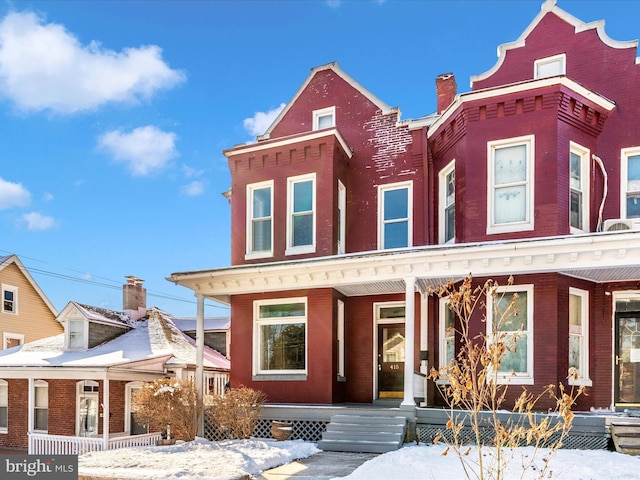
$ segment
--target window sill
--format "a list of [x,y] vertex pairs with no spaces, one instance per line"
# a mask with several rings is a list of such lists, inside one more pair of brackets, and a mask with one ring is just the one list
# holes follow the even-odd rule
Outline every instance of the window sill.
[[486,230],[486,234],[489,235],[507,233],[526,231],[534,231],[534,224],[531,222],[522,222],[520,223],[507,224],[501,225],[497,225],[489,226]]
[[0,434],[8,434],[8,429],[6,428],[0,428]]
[[273,257],[273,251],[270,251],[266,252],[256,252],[246,253],[245,256],[245,260],[252,260],[256,259],[269,258]]
[[304,254],[315,253],[316,250],[314,245],[308,245],[310,246],[292,247],[288,247],[285,251],[285,255],[297,255]]
[[582,386],[591,387],[593,384],[592,380],[588,378],[580,378],[576,379],[570,378],[568,380],[568,384],[574,386]]
[[307,381],[307,373],[302,373],[300,374],[261,374],[253,375],[252,378],[253,381]]

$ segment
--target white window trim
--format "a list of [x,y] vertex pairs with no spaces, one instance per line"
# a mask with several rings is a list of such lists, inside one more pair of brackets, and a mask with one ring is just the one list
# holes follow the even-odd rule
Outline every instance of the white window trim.
[[[438,209],[439,213],[438,225],[439,237],[439,244],[451,243],[455,243],[455,231],[453,238],[446,240],[445,237],[447,216],[446,218],[447,196],[447,176],[451,173],[455,171],[455,160],[453,160],[439,172],[439,205]],[[455,189],[454,192],[454,199],[453,204],[455,213]]]
[[[566,75],[566,53],[559,54],[539,59],[534,61],[534,68],[533,77],[534,79],[549,78],[555,76],[562,75]],[[556,75],[546,76],[539,76],[539,67],[550,63],[558,63],[560,66],[560,73]]]
[[[570,153],[574,153],[580,156],[581,172],[581,178],[582,210],[583,228],[581,229],[574,228],[571,224],[569,219],[570,230],[572,234],[588,232],[590,231],[590,217],[589,213],[590,199],[589,194],[591,181],[590,162],[590,151],[584,147],[574,142],[570,142]],[[569,183],[569,195],[570,195],[572,189]],[[569,217],[571,214],[571,210],[569,207]],[[572,180],[569,177],[569,182]]]
[[333,121],[331,126],[326,128],[330,128],[335,127],[336,123],[335,110],[335,106],[330,106],[332,107],[327,107],[322,109],[314,110],[312,114],[313,118],[313,131],[320,130],[319,125],[319,120],[320,118],[328,115],[332,115]]
[[[263,300],[255,300],[253,303],[253,346],[252,350],[253,354],[253,375],[268,376],[274,376],[307,375],[308,369],[308,352],[309,348],[308,339],[308,304],[307,297],[294,297],[290,298],[282,298]],[[285,323],[303,323],[305,326],[305,368],[298,370],[266,370],[261,368],[261,326],[271,324],[283,324]],[[259,316],[260,306],[267,305],[292,304],[290,303],[304,303],[305,307],[305,313],[304,317],[283,317],[269,318],[261,320]]]
[[337,300],[337,337],[338,349],[337,372],[337,377],[338,381],[346,381],[345,360],[345,303],[341,300]]
[[8,395],[9,391],[8,393],[9,386],[7,381],[2,379],[0,379],[0,386],[2,386],[6,387],[7,398],[3,400],[1,396],[0,399],[0,407],[6,407],[7,409],[7,427],[1,427],[0,429],[0,433],[3,434],[7,434],[8,432],[9,410]]
[[92,380],[81,380],[76,383],[76,436],[85,436],[83,432],[80,431],[81,425],[81,398],[86,397],[95,399],[96,407],[95,417],[96,425],[96,434],[98,433],[99,425],[99,395],[98,391],[84,392],[84,386],[99,387],[99,383]]
[[[315,253],[316,249],[316,231],[317,213],[316,202],[317,196],[316,191],[317,187],[315,171],[314,173],[287,178],[287,211],[286,234],[287,242],[285,255],[294,255],[311,253]],[[292,220],[293,214],[293,191],[295,183],[312,181],[312,243],[309,245],[293,246],[293,224]]]
[[407,220],[408,224],[407,233],[407,247],[399,247],[403,248],[413,247],[413,204],[414,200],[413,193],[413,181],[405,181],[407,182],[402,182],[380,185],[378,187],[378,250],[385,250],[384,239],[385,224],[384,221],[384,193],[387,191],[405,189],[407,190]]
[[[621,184],[620,193],[620,217],[625,219],[628,218],[627,213],[627,204],[628,184],[628,158],[632,156],[640,155],[640,147],[633,147],[629,148],[621,149],[621,169],[620,180]],[[634,223],[640,222],[640,219],[634,219]]]
[[[132,404],[132,400],[133,390],[142,388],[144,384],[140,381],[134,381],[126,384],[125,387],[125,416],[124,427],[126,435],[131,435],[131,422]],[[147,426],[147,432],[148,430],[148,424]]]
[[342,182],[338,179],[338,202],[339,222],[339,226],[337,248],[337,254],[340,255],[344,254],[346,250],[346,188]]
[[[250,184],[246,185],[246,226],[245,230],[246,234],[246,242],[245,259],[250,259],[267,258],[273,256],[274,226],[274,180],[269,180],[267,181]],[[253,191],[270,187],[271,205],[271,218],[270,241],[271,249],[263,251],[252,251],[253,229]]]
[[17,333],[3,332],[2,339],[3,350],[8,348],[8,341],[12,339],[17,340],[18,340],[20,345],[24,345],[24,334]]
[[[592,386],[592,380],[590,379],[589,368],[589,291],[581,290],[570,286],[568,294],[580,297],[582,318],[581,317],[582,333],[582,341],[581,348],[582,352],[579,378],[569,378],[567,382],[571,385],[579,385]],[[569,331],[569,337],[571,334]]]
[[[48,396],[48,388],[49,386],[47,381],[41,380],[35,380],[33,384],[33,399],[32,410],[30,413],[33,420],[33,431],[40,433],[48,433],[48,427],[46,430],[39,430],[35,428],[36,422],[36,410],[39,410],[36,406],[36,402],[37,396],[35,392],[37,388],[47,388],[47,398]],[[47,401],[47,410],[49,409],[48,404],[48,398]],[[47,428],[48,426],[48,421],[47,423]]]
[[[495,289],[495,293],[499,296],[503,293],[522,292],[527,292],[527,330],[521,333],[526,333],[527,337],[527,372],[521,373],[509,372],[511,373],[497,373],[497,379],[498,383],[503,384],[528,385],[534,384],[534,322],[533,318],[534,312],[534,284],[519,285],[500,286]],[[493,331],[493,313],[494,305],[491,297],[488,297],[486,308],[487,322],[486,331],[488,343],[492,343]]]
[[[535,181],[534,174],[535,170],[534,166],[535,162],[535,135],[517,137],[492,141],[487,143],[487,160],[488,166],[487,171],[488,175],[487,180],[487,234],[493,234],[523,231],[530,231],[534,229],[534,191]],[[525,208],[525,221],[512,222],[501,224],[496,224],[494,220],[494,151],[499,148],[508,147],[519,145],[526,145],[527,166],[525,186],[526,188],[527,202]]]
[[[65,349],[74,351],[87,350],[88,348],[88,322],[85,318],[77,317],[74,317],[65,319]],[[83,345],[80,347],[75,347],[73,348],[69,345],[71,344],[70,337],[71,331],[70,324],[71,326],[71,321],[83,323]]]
[[[439,298],[439,311],[438,315],[439,325],[438,339],[439,347],[439,360],[438,367],[441,369],[447,365],[446,352],[446,344],[445,340],[447,339],[446,327],[446,323],[445,321],[447,313],[449,301],[449,297]],[[449,379],[446,377],[440,377],[436,383],[441,384],[449,384]],[[454,359],[455,357],[455,333],[453,334],[454,342]]]
[[[18,308],[19,297],[18,294],[19,290],[18,287],[11,285],[2,283],[0,286],[0,313],[3,313],[12,315],[16,315],[19,313]],[[5,310],[4,305],[4,291],[9,291],[13,292],[14,296],[13,303],[13,311]]]

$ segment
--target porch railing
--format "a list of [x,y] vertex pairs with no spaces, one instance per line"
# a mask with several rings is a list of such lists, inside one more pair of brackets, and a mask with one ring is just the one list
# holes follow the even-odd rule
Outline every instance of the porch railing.
[[161,437],[160,431],[146,434],[127,436],[120,434],[114,434],[106,443],[102,437],[83,437],[41,434],[30,433],[29,438],[28,453],[38,455],[79,455],[93,451],[109,450],[127,447],[155,445]]

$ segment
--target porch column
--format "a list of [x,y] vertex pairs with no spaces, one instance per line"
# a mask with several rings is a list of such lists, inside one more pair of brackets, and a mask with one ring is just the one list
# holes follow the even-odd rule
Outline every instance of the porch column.
[[[204,392],[204,370],[203,366],[204,362],[204,296],[201,294],[196,294],[197,304],[196,335],[196,388],[201,398],[203,398]],[[204,436],[204,416],[200,415],[197,419],[197,434],[200,438]]]
[[28,380],[28,418],[27,425],[28,429],[27,430],[29,434],[33,433],[34,429],[34,414],[35,416],[34,407],[35,401],[34,396],[35,392],[34,391],[34,386],[35,382],[33,378],[29,377]]
[[405,355],[404,378],[404,398],[400,407],[415,407],[413,387],[415,354],[414,348],[415,338],[415,289],[416,277],[404,277],[405,287]]
[[103,401],[102,405],[103,415],[103,449],[108,451],[109,441],[109,420],[110,415],[109,400],[110,394],[109,383],[110,383],[107,375],[104,376],[103,383]]

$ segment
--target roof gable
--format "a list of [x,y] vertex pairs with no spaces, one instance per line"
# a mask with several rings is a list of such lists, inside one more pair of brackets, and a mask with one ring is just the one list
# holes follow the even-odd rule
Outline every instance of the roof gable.
[[264,134],[258,137],[258,140],[266,140],[271,138],[272,133],[291,109],[295,105],[317,75],[326,73],[329,71],[344,81],[355,90],[374,105],[381,110],[384,115],[398,110],[390,107],[351,77],[340,68],[337,62],[333,62],[318,67],[312,68],[310,74],[298,90],[269,127]]
[[4,256],[0,256],[0,272],[12,264],[18,267],[24,277],[41,298],[53,315],[57,317],[58,313],[57,310],[44,293],[17,256],[15,255]]

